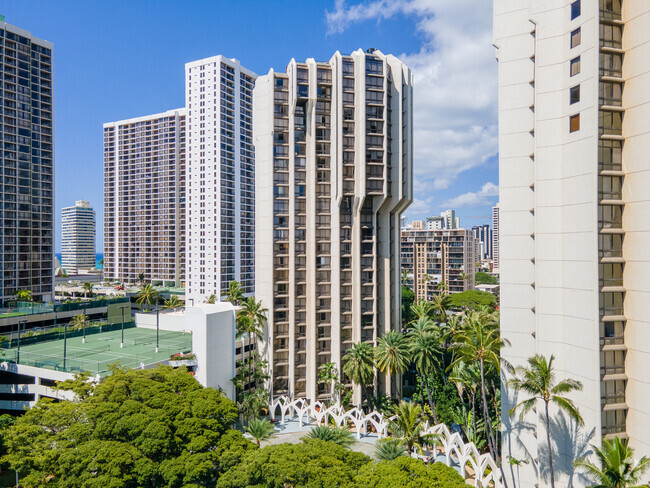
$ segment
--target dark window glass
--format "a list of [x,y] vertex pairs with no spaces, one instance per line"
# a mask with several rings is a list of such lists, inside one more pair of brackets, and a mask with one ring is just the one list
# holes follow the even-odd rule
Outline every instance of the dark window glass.
[[580,0],[575,0],[571,5],[571,21],[581,15],[581,4]]
[[572,104],[576,103],[580,101],[580,85],[579,85],[572,87],[570,90],[570,104]]

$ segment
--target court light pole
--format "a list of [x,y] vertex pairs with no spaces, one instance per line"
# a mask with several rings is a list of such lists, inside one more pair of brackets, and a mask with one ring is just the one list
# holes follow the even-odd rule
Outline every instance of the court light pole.
[[64,372],[66,369],[67,349],[67,329],[68,325],[67,321],[64,325],[64,345],[63,362],[63,366]]
[[25,325],[27,320],[23,319],[18,322],[17,347],[17,351],[16,362],[18,364],[20,361],[20,345],[21,327],[22,329]]
[[82,325],[83,331],[82,343],[86,343],[85,323],[86,315],[86,308],[84,305],[83,314],[83,321]]
[[159,351],[159,306],[157,303],[156,310],[156,345],[155,352],[158,353]]
[[125,307],[123,305],[121,308],[122,314],[121,333],[121,342],[120,347],[123,348],[124,346],[124,311]]

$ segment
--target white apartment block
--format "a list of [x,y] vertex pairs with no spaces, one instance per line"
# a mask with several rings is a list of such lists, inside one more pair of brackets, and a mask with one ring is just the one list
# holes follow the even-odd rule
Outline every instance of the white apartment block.
[[460,227],[460,223],[459,218],[456,217],[455,210],[449,209],[439,214],[442,219],[442,229],[454,229]]
[[3,147],[0,157],[0,306],[5,306],[12,300],[17,290],[31,290],[34,300],[47,302],[53,299],[54,280],[53,213],[54,189],[54,153],[52,79],[52,43],[39,39],[22,29],[0,21],[0,76],[3,80],[0,98],[4,109],[0,131]]
[[433,230],[440,229],[444,228],[445,224],[445,221],[444,217],[440,216],[434,216],[430,217],[427,217],[426,222],[426,229],[429,230]]
[[[256,151],[256,231],[259,244],[256,249],[256,295],[270,311],[265,345],[272,371],[272,394],[323,400],[328,386],[318,382],[318,367],[331,361],[341,370],[341,358],[353,344],[362,341],[374,344],[383,333],[400,328],[400,216],[412,200],[412,74],[396,57],[373,50],[359,50],[349,55],[336,54],[328,61],[289,62],[286,73],[271,72],[257,80],[254,95],[254,132]],[[374,390],[395,393],[397,386],[382,375],[377,375]],[[356,387],[354,402],[360,401],[360,390]]]
[[[650,362],[650,197],[650,4],[647,0],[494,0],[494,39],[499,63],[500,215],[501,324],[502,336],[513,344],[503,350],[503,356],[517,367],[533,354],[554,355],[557,379],[570,378],[583,382],[583,392],[571,393],[585,422],[583,434],[593,433],[590,443],[599,444],[602,437],[627,437],[637,456],[650,455],[650,381],[647,373]],[[527,426],[506,414],[514,403],[513,392],[503,389],[502,400],[504,434],[503,463],[512,487],[549,487],[548,477],[540,476],[534,466],[539,461],[542,473],[547,472],[546,433],[540,415],[527,416]],[[551,434],[558,452],[555,468],[559,486],[585,487],[585,480],[572,468],[573,459],[587,442],[576,438],[574,427],[567,425],[556,409],[551,411]],[[531,461],[510,469],[508,456]]]
[[415,300],[431,300],[441,292],[440,284],[445,283],[447,293],[456,293],[475,288],[475,268],[477,244],[473,231],[462,229],[447,229],[427,230],[422,221],[414,221],[412,230],[401,229],[401,269],[408,277],[405,284],[413,290],[415,295]]
[[104,124],[104,277],[126,283],[137,283],[141,274],[145,281],[157,285],[183,286],[185,270],[185,164],[186,110],[182,108],[162,113]]
[[500,203],[497,203],[492,209],[492,241],[491,248],[493,264],[493,270],[495,273],[499,273],[500,265],[499,241],[500,233],[499,227],[500,207]]
[[[188,144],[187,211],[187,277],[186,296],[197,305],[213,294],[219,299],[231,281],[239,281],[246,296],[254,294],[255,250],[255,160],[252,136],[252,97],[256,74],[241,66],[238,60],[217,56],[185,64]],[[270,245],[270,241],[259,241],[264,245]]]
[[80,270],[87,270],[95,268],[96,261],[95,248],[96,226],[95,212],[88,201],[75,201],[75,206],[67,207],[62,208],[62,249],[61,266],[68,274],[76,273]]

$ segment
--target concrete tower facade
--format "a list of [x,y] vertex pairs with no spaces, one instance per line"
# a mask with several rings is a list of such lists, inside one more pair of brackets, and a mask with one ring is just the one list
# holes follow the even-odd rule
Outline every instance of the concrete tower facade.
[[62,208],[62,254],[61,265],[69,274],[78,272],[80,270],[88,270],[94,268],[96,263],[95,248],[96,227],[95,212],[88,201],[76,201],[74,206]]

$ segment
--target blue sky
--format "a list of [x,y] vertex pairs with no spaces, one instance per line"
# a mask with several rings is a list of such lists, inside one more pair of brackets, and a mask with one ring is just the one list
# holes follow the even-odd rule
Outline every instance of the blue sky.
[[[489,36],[491,11],[482,7],[486,0],[381,0],[368,2],[320,1],[113,0],[109,2],[52,0],[3,0],[0,10],[6,21],[54,43],[55,150],[57,252],[60,248],[61,208],[82,199],[90,201],[98,215],[97,250],[101,253],[103,192],[102,123],[159,112],[184,105],[184,63],[218,54],[239,58],[243,65],[262,75],[272,68],[283,71],[290,58],[328,60],[337,49],[343,53],[370,46],[401,57],[414,69],[416,97],[415,126],[416,202],[405,214],[413,219],[441,212],[449,203],[454,205],[465,227],[487,222],[498,184],[496,152],[496,66]],[[480,89],[475,89],[477,75],[490,81]]]

